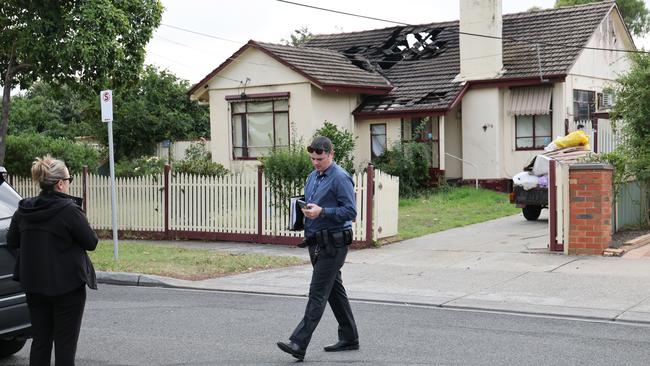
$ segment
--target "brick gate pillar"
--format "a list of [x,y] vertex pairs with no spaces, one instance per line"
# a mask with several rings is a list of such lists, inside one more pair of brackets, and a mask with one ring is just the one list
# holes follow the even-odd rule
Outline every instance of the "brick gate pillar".
[[569,174],[570,209],[568,254],[575,255],[602,255],[604,250],[608,247],[611,241],[612,231],[613,173],[613,166],[606,164],[571,164]]

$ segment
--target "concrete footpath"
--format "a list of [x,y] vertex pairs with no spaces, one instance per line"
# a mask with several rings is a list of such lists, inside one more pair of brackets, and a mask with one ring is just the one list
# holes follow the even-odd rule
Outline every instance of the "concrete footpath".
[[[487,222],[449,230],[385,246],[380,248],[350,251],[343,269],[343,279],[350,298],[356,300],[401,303],[459,309],[470,309],[572,317],[600,320],[650,324],[650,256],[610,257],[579,257],[547,252],[548,220],[544,216],[537,222],[528,222],[520,214]],[[104,283],[170,287],[301,296],[307,295],[311,273],[311,265],[303,265],[198,281],[188,281],[156,276],[125,273],[98,273],[98,279]],[[242,252],[252,252],[273,255],[293,255],[308,259],[306,249],[280,246],[228,243],[162,242],[168,244]]]

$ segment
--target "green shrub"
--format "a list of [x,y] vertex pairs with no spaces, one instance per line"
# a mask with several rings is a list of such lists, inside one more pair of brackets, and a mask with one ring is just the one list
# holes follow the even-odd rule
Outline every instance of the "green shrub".
[[260,159],[263,165],[267,183],[277,198],[276,202],[280,202],[283,205],[288,204],[289,198],[302,190],[308,175],[313,169],[310,158],[302,141],[297,142],[293,141],[289,147],[279,148],[273,149],[269,155]]
[[400,183],[399,187],[400,193],[400,197],[412,197],[416,195],[427,187],[429,182],[429,169],[431,157],[431,152],[429,147],[425,144],[414,142],[407,142],[396,144],[377,159],[375,166],[386,173],[400,177]]
[[350,174],[354,174],[354,158],[355,138],[352,133],[344,129],[340,130],[335,124],[326,121],[323,127],[319,129],[315,132],[314,137],[319,136],[324,136],[329,138],[333,143],[335,154],[334,159],[338,165],[347,170]]
[[165,161],[156,156],[142,156],[132,160],[122,160],[115,164],[115,177],[131,177],[155,175],[162,175],[164,171]]
[[41,157],[47,154],[64,161],[69,170],[71,175],[80,174],[83,170],[83,166],[87,165],[91,171],[95,171],[100,164],[101,157],[106,153],[100,149],[95,148],[83,143],[77,143],[67,139],[50,137],[40,134],[23,134],[12,136],[14,135],[7,136],[7,141],[5,167],[10,174],[27,177],[31,176],[31,166],[36,157]]
[[211,158],[211,153],[207,151],[204,143],[196,143],[187,148],[185,152],[185,158],[179,161],[173,163],[173,168],[175,173],[181,173],[197,175],[212,176],[216,176],[221,177],[226,175],[230,172],[223,165],[212,161]]

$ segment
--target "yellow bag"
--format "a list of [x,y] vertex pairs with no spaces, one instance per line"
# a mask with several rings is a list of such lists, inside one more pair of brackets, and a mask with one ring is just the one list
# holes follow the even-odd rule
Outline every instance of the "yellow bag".
[[553,141],[558,148],[563,148],[577,146],[583,146],[589,144],[589,138],[583,130],[579,130],[572,132],[565,136],[557,139]]

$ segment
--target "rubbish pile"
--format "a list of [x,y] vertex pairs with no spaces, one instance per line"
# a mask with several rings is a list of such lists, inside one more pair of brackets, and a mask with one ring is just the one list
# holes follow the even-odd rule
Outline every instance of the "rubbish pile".
[[582,156],[590,152],[589,138],[583,130],[578,130],[568,134],[563,137],[559,137],[544,148],[546,153],[538,155],[527,165],[521,173],[516,174],[513,178],[514,185],[523,187],[524,190],[529,190],[537,187],[542,188],[547,188],[548,184],[549,162],[561,156],[565,155],[572,158]]

